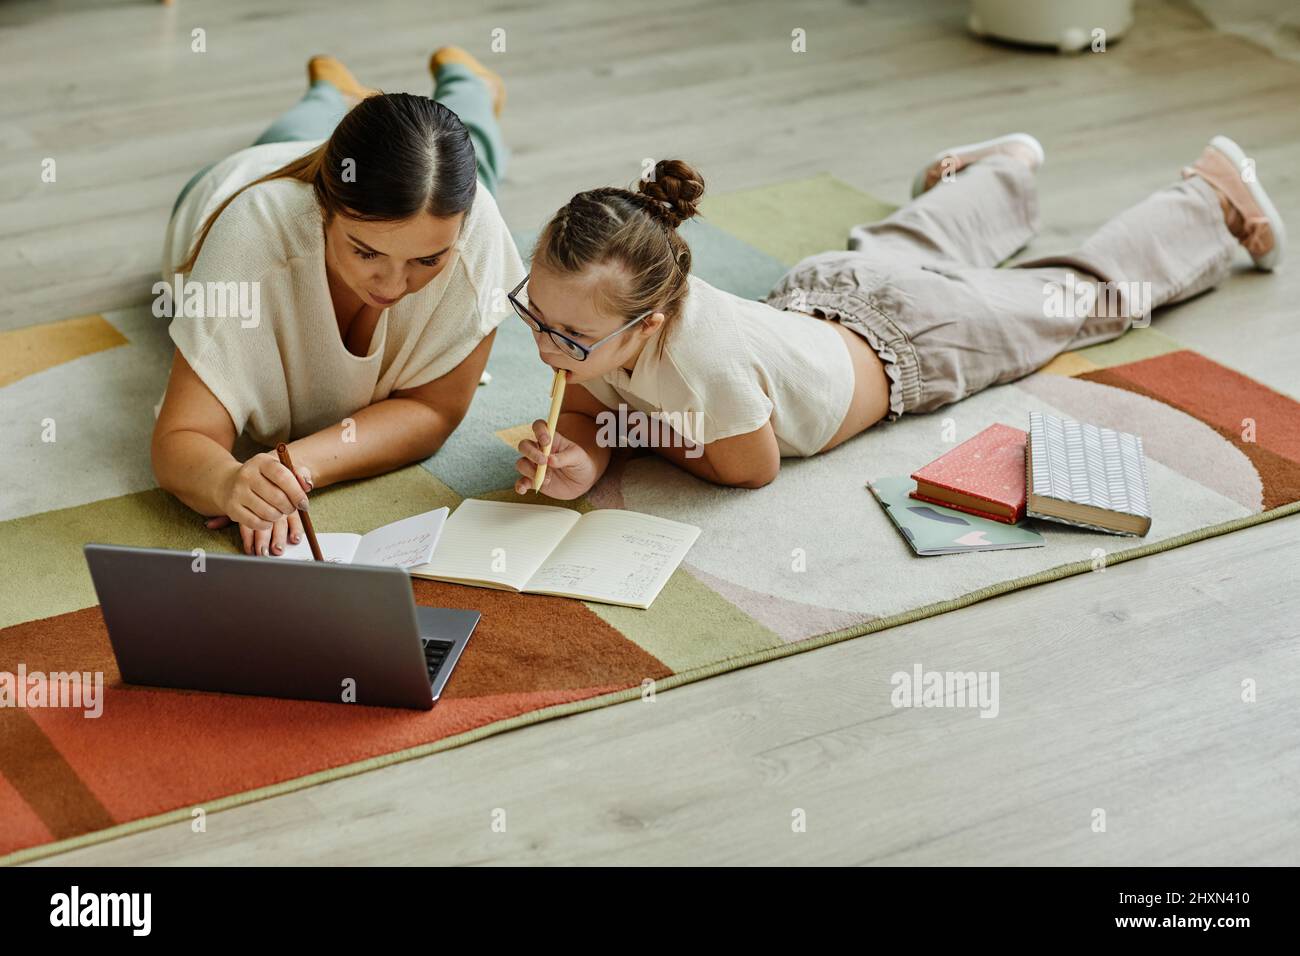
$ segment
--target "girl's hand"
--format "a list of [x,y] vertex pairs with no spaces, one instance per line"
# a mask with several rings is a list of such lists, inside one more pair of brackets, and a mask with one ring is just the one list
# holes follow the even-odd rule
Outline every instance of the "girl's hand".
[[516,467],[522,476],[515,484],[515,491],[521,495],[533,489],[533,481],[538,465],[545,461],[547,465],[541,492],[558,499],[575,499],[591,488],[599,477],[596,465],[585,448],[557,433],[549,449],[549,456],[543,454],[542,449],[548,438],[547,423],[540,419],[533,423],[535,440],[525,439],[516,447],[522,457],[517,460]]
[[307,493],[312,487],[310,469],[300,465],[295,468],[296,475],[280,463],[276,455],[268,452],[255,455],[229,473],[223,480],[218,497],[226,514],[207,520],[206,525],[213,530],[233,522],[239,523],[244,551],[248,554],[280,554],[287,543],[296,543],[304,538],[298,509],[307,509]]

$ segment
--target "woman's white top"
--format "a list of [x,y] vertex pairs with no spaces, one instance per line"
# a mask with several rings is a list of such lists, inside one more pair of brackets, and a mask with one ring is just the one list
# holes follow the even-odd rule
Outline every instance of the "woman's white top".
[[[382,312],[365,356],[349,353],[340,335],[326,277],[323,218],[311,185],[283,178],[246,189],[225,209],[212,228],[171,312],[170,335],[190,366],[226,408],[237,430],[265,446],[300,437],[337,423],[396,391],[420,386],[450,373],[511,312],[504,294],[524,277],[520,256],[495,201],[481,181],[445,268],[425,287]],[[184,261],[209,214],[236,190],[317,147],[318,142],[272,143],[246,149],[218,163],[195,184],[170,220],[164,248],[163,279],[172,287],[176,265]]]
[[687,439],[704,444],[757,430],[770,420],[782,456],[810,456],[821,450],[843,423],[854,393],[854,372],[847,346],[829,322],[805,314],[778,310],[762,302],[745,299],[717,289],[692,274],[683,312],[648,339],[630,374],[620,367],[584,385],[597,400],[612,410],[623,404],[648,416],[655,413]]

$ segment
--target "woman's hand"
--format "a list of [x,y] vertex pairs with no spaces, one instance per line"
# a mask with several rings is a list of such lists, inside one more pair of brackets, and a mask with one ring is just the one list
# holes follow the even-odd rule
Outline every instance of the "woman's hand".
[[303,533],[299,511],[307,508],[307,492],[313,487],[310,470],[301,464],[295,467],[296,474],[280,463],[276,454],[267,452],[256,455],[241,464],[237,464],[221,481],[218,497],[225,515],[209,519],[206,523],[210,529],[221,528],[233,521],[240,525],[243,548],[246,554],[281,554],[287,543],[295,544],[302,540]]
[[538,419],[533,424],[535,440],[525,439],[518,444],[517,449],[522,457],[517,460],[516,467],[522,476],[515,484],[515,491],[521,495],[531,490],[538,465],[545,461],[546,467],[541,492],[557,499],[571,499],[579,497],[591,488],[599,477],[599,468],[585,448],[557,433],[549,450],[549,457],[540,450],[547,443],[548,433],[545,420]]
[[[290,544],[295,545],[304,540],[304,536],[300,516],[296,513],[286,518],[277,520],[269,532],[256,530],[240,524],[241,544],[245,554],[260,554],[264,556],[268,553],[276,555],[282,554],[285,547]],[[205,526],[212,531],[227,527],[232,523],[225,515],[207,519]]]

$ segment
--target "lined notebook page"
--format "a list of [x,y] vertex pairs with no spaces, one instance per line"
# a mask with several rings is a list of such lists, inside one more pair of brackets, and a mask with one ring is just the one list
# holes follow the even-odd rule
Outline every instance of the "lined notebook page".
[[445,525],[431,562],[411,571],[422,576],[499,583],[521,591],[552,550],[579,520],[579,515],[569,508],[467,499],[460,504]]
[[528,582],[527,590],[536,593],[550,593],[647,609],[700,534],[700,529],[691,525],[639,513],[616,510],[599,510],[586,513]]

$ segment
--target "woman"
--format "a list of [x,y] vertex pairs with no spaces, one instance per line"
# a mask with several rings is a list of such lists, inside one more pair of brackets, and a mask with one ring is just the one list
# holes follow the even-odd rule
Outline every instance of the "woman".
[[690,275],[691,253],[676,226],[695,215],[705,184],[696,172],[680,161],[661,161],[636,192],[611,187],[578,194],[557,213],[540,236],[529,277],[509,300],[534,333],[542,361],[567,371],[569,383],[553,440],[542,421],[534,422],[534,438],[519,443],[517,493],[531,491],[538,464],[547,462],[542,493],[572,499],[590,490],[609,464],[611,450],[600,419],[620,405],[690,427],[685,442],[659,443],[658,453],[701,478],[724,485],[755,488],[774,480],[783,455],[809,456],[834,447],[881,420],[933,410],[986,387],[1028,375],[1062,351],[1114,339],[1156,307],[1191,297],[1223,281],[1239,243],[1263,270],[1281,262],[1284,226],[1239,146],[1217,136],[1179,181],[1107,223],[1073,255],[996,268],[1034,235],[1038,221],[1034,174],[1044,158],[1040,143],[1025,134],[948,150],[917,175],[914,201],[883,221],[851,230],[848,251],[828,252],[803,261],[784,277],[763,303],[737,298]]
[[[160,485],[206,517],[210,528],[238,522],[245,553],[279,553],[302,535],[299,514],[311,489],[387,471],[434,454],[463,418],[479,383],[502,312],[495,304],[523,275],[522,262],[491,194],[506,158],[495,116],[505,96],[502,81],[462,50],[447,46],[433,55],[435,97],[378,93],[363,86],[334,58],[316,57],[309,64],[310,89],[301,102],[269,127],[256,144],[202,171],[183,191],[171,218],[164,252],[163,277],[184,273],[188,289],[229,292],[206,301],[256,305],[256,313],[192,315],[193,308],[178,309],[169,330],[177,348],[153,438],[153,466]],[[231,452],[241,433],[266,446],[287,441],[297,476],[268,451],[239,462]]]

